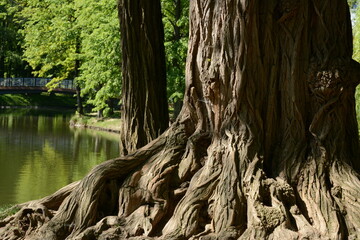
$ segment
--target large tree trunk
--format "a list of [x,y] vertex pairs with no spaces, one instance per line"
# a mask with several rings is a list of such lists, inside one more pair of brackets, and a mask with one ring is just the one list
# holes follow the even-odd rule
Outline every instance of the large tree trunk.
[[168,106],[166,92],[166,68],[165,63],[164,40],[160,0],[153,1],[143,0],[132,1],[130,0],[119,0],[119,12],[123,60],[122,65],[122,88],[123,96],[122,98],[123,110],[122,114],[121,149],[124,154],[130,153],[154,139],[162,133],[169,125]]
[[[49,214],[39,222],[44,225],[38,229],[24,223],[39,215],[34,207],[30,213],[29,207],[1,223],[0,237],[11,236],[11,224],[22,223],[25,229],[17,232],[20,237],[25,235],[41,239],[123,239],[127,238],[136,239],[360,239],[360,215],[359,146],[354,104],[354,90],[359,78],[359,65],[351,60],[352,51],[350,17],[346,1],[340,0],[287,1],[225,0],[191,0],[191,28],[187,67],[187,83],[184,106],[176,122],[161,136],[143,148],[128,156],[106,162],[96,167],[79,184],[64,201],[53,217]],[[52,199],[62,199],[53,195]]]

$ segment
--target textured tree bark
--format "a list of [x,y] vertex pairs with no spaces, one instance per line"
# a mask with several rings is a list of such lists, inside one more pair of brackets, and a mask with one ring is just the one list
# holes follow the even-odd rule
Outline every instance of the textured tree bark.
[[[360,215],[359,146],[354,104],[354,90],[359,80],[359,65],[351,59],[352,51],[350,18],[346,1],[338,0],[284,1],[226,0],[200,0],[191,2],[191,18],[190,41],[187,65],[187,79],[184,106],[176,122],[156,140],[130,155],[101,164],[85,177],[65,200],[50,220],[44,221],[44,225],[28,232],[19,231],[19,235],[42,239],[266,239],[360,239]],[[12,235],[0,230],[0,237]],[[8,221],[7,225],[16,222],[16,218]]]
[[119,0],[119,14],[121,30],[122,53],[123,57],[122,70],[122,93],[123,91],[122,103],[123,107],[122,118],[121,147],[124,154],[131,152],[143,146],[161,134],[169,125],[168,106],[166,92],[166,73],[164,43],[164,36],[161,11],[160,0],[155,1],[137,0],[139,1]]

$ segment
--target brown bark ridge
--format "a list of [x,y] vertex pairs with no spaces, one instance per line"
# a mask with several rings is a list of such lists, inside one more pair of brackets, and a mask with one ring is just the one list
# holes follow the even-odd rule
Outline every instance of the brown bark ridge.
[[190,41],[186,71],[187,77],[184,106],[175,123],[157,139],[130,155],[106,162],[94,168],[66,197],[59,208],[37,221],[33,221],[39,213],[35,210],[0,222],[0,238],[9,239],[203,239],[360,239],[360,216],[359,145],[354,104],[354,90],[359,80],[359,66],[351,59],[352,46],[349,10],[345,0],[258,1],[254,0],[193,0],[190,7]]
[[139,0],[135,1],[123,0],[119,0],[119,13],[123,61],[122,64],[122,101],[123,109],[122,113],[121,150],[125,155],[145,145],[159,135],[168,128],[169,124],[168,108],[166,92],[166,72],[164,42],[164,36],[162,20],[160,0],[155,1]]

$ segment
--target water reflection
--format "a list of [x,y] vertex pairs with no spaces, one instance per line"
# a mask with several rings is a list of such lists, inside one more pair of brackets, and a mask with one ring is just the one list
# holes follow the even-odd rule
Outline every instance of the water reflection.
[[[68,178],[69,172],[66,168],[66,164],[64,162],[64,157],[51,146],[49,142],[46,141],[41,151],[36,150],[28,154],[25,158],[24,163],[21,168],[19,177],[17,181],[16,190],[15,202],[22,202],[27,199],[35,199],[43,195],[45,190],[52,190],[52,192],[68,183]],[[52,174],[55,170],[56,174]]]
[[27,111],[22,110],[20,111],[0,111],[0,204],[17,203],[39,198],[47,195],[67,184],[82,178],[92,167],[101,162],[118,156],[119,148],[118,135],[111,133],[98,132],[90,130],[78,129],[69,129],[68,122],[72,113],[66,113]]

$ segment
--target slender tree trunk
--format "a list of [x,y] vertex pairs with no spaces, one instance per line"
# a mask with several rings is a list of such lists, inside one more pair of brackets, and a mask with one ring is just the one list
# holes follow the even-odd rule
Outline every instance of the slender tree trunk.
[[[81,96],[81,88],[79,84],[76,80],[76,79],[79,75],[80,61],[81,60],[77,59],[75,61],[75,71],[74,76],[75,74],[74,80],[76,92],[77,106],[77,112],[81,115],[83,115],[84,114],[82,97]],[[75,49],[76,54],[80,54],[80,49],[81,45],[80,40],[78,37],[76,40],[76,51]]]
[[[3,56],[0,56],[0,77],[3,78],[5,77],[5,73],[4,69],[5,67],[4,60]],[[3,54],[1,51],[1,55]]]
[[[181,29],[179,25],[177,24],[179,20],[180,21],[183,8],[181,0],[176,0],[174,1],[175,7],[174,18],[175,20],[173,26],[174,30],[173,37],[173,43],[179,43],[179,42],[183,36],[181,34]],[[173,114],[173,118],[176,119],[180,112],[182,107],[183,101],[179,98],[175,98],[173,102],[173,109],[174,107]],[[172,67],[177,68],[175,69],[180,69],[180,65],[178,57],[174,57],[172,61]]]
[[174,20],[175,18],[175,24],[173,25],[174,29],[174,41],[179,41],[181,38],[181,30],[177,22],[178,21],[180,20],[182,11],[182,7],[181,0],[176,0],[174,1],[175,7],[175,15]]
[[[28,206],[0,224],[0,237],[12,236],[14,223],[24,227],[16,232],[21,236],[29,236],[38,239],[164,239],[360,239],[360,216],[359,145],[354,104],[354,90],[359,80],[360,66],[351,59],[352,51],[350,17],[346,1],[338,0],[331,1],[321,0],[290,2],[286,1],[224,0],[191,1],[191,18],[190,41],[187,64],[187,78],[184,105],[175,123],[157,139],[130,155],[106,162],[93,169],[80,183],[69,186],[53,196],[37,201],[42,208]],[[58,209],[59,204],[50,204],[52,199],[62,199],[71,192]],[[54,215],[42,212],[48,208],[57,210]],[[36,224],[42,225],[38,230]]]
[[7,46],[8,45],[6,39],[7,41],[7,26],[6,21],[5,19],[0,22],[1,25],[0,26],[3,31],[2,35],[0,38],[0,45],[1,43],[0,50],[0,77],[3,78],[7,77],[8,74],[5,69],[5,63],[6,51],[8,51]]
[[154,1],[139,0],[135,1],[127,0],[119,0],[119,14],[122,40],[122,53],[123,57],[122,68],[122,90],[123,94],[122,101],[123,105],[121,138],[122,152],[126,154],[133,151],[138,148],[143,146],[155,138],[167,128],[169,123],[168,108],[166,92],[166,72],[164,46],[164,37],[161,12],[160,0]]
[[84,114],[81,95],[81,90],[80,86],[76,83],[75,83],[76,85],[75,90],[76,88],[76,92],[77,106],[77,112],[81,115],[83,115]]

